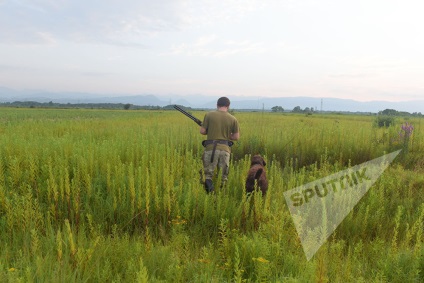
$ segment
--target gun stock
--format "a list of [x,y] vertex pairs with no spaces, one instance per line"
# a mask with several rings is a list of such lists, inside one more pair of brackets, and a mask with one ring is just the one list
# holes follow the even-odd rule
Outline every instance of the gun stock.
[[194,121],[194,122],[200,126],[202,126],[202,121],[193,116],[189,113],[184,110],[178,106],[176,105],[174,105],[174,108],[182,113]]

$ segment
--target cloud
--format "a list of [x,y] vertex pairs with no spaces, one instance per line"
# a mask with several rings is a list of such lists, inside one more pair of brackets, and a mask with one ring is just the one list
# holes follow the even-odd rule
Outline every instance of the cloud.
[[91,71],[93,72],[83,72],[79,73],[83,76],[90,77],[108,77],[114,75],[116,75],[116,73],[110,72],[97,72]]
[[56,1],[44,0],[22,0],[18,1],[3,1],[0,11],[0,43],[21,43],[25,44],[29,42],[43,44],[43,42],[38,41],[39,34],[49,34],[61,40],[81,42],[101,42],[110,44],[119,43],[141,45],[143,39],[153,33],[178,29],[181,22],[178,13],[178,1],[127,1],[123,2],[115,0],[107,1],[60,0]]
[[51,34],[47,32],[37,32],[36,34],[39,38],[40,40],[46,44],[52,45],[56,44],[56,40],[54,36]]
[[219,57],[223,57],[231,55],[242,54],[255,54],[264,53],[266,50],[263,43],[259,42],[252,42],[248,41],[243,41],[235,42],[237,41],[231,41],[226,43],[227,48],[220,50],[215,53],[215,56]]
[[249,14],[264,7],[263,1],[253,0],[235,0],[217,1],[199,0],[184,1],[184,11],[180,14],[184,24],[192,26],[202,26],[214,24],[217,22],[226,23],[231,23],[238,22]]
[[263,43],[257,42],[257,43],[249,41],[231,41],[223,42],[216,40],[216,36],[211,36],[209,37],[202,37],[198,39],[193,43],[189,44],[185,43],[177,45],[172,46],[169,52],[162,53],[162,55],[183,55],[187,56],[210,57],[224,57],[232,55],[244,55],[264,53],[266,50]]
[[160,33],[169,32],[176,32],[192,28],[196,28],[213,24],[217,22],[232,22],[237,21],[261,6],[260,1],[254,0],[243,1],[239,0],[218,1],[198,0],[130,0],[123,2],[119,0],[102,1],[98,0],[91,1],[75,0],[0,0],[1,7],[0,12],[0,43],[15,43],[26,44],[30,42],[38,44],[46,44],[40,38],[40,34],[48,34],[58,40],[81,42],[97,42],[109,44],[142,46],[146,46],[146,42]]
[[373,77],[377,76],[376,75],[376,74],[358,73],[342,73],[338,74],[330,74],[329,77],[335,79],[363,79]]
[[0,64],[0,72],[5,72],[18,71],[23,69],[20,67],[18,67],[14,65],[10,65]]
[[198,39],[194,45],[194,46],[201,47],[209,45],[209,44],[214,42],[217,38],[217,36],[215,35],[211,35],[209,36],[205,36],[198,38]]

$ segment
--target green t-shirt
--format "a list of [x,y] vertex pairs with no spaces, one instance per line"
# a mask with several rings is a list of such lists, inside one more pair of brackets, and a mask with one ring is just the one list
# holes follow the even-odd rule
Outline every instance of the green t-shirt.
[[[202,126],[207,130],[207,140],[230,140],[230,135],[239,132],[239,125],[237,120],[234,116],[227,112],[223,111],[216,110],[207,113],[204,118]],[[223,150],[230,152],[230,148],[227,146],[222,144],[218,144],[216,149]],[[213,145],[208,145],[205,150],[209,150],[213,149]]]

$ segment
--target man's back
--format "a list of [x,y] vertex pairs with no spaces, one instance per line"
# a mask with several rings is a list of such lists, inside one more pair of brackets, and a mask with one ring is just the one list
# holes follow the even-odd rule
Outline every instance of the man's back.
[[237,133],[239,129],[238,128],[238,123],[235,117],[229,113],[224,111],[215,110],[217,111],[212,111],[206,114],[204,120],[203,125],[207,130],[207,136],[208,140],[230,140],[231,133]]

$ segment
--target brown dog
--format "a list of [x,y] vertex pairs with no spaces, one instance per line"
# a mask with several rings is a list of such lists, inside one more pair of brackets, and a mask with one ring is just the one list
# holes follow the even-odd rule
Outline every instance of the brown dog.
[[262,156],[260,155],[254,155],[251,159],[251,166],[248,172],[248,175],[246,179],[246,183],[245,187],[247,193],[252,193],[255,189],[256,185],[256,189],[260,189],[264,197],[266,193],[268,188],[268,180],[267,182],[265,167],[266,163]]

